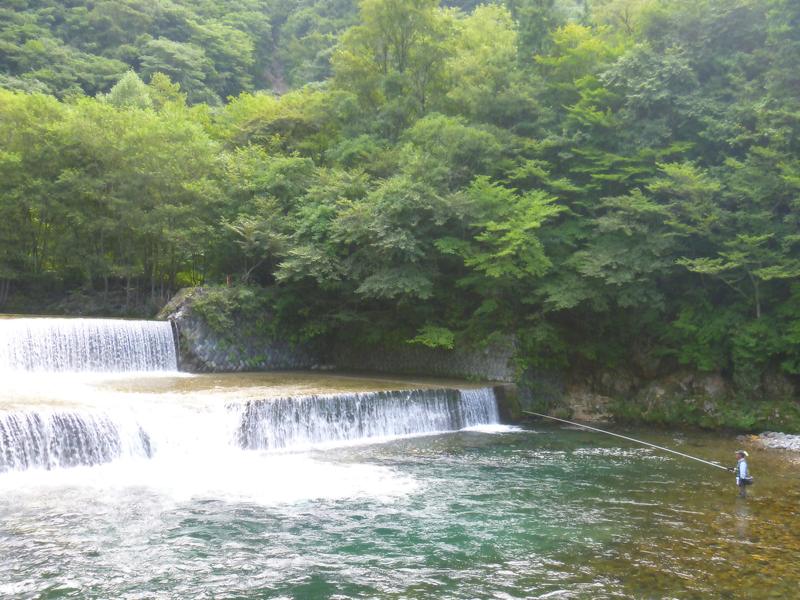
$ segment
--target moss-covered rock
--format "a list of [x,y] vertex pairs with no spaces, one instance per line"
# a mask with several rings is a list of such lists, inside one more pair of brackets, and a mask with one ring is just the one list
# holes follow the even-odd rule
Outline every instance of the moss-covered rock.
[[292,343],[268,325],[269,313],[265,306],[247,290],[224,288],[192,288],[183,290],[172,299],[161,313],[159,317],[171,320],[176,326],[178,335],[181,369],[192,372],[221,372],[302,369],[310,368],[320,362],[319,353],[311,344]]

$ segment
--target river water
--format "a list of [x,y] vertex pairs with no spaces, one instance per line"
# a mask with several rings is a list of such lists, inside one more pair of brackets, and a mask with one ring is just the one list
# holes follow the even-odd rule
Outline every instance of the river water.
[[[795,598],[800,577],[799,549],[800,483],[789,455],[752,451],[750,462],[757,479],[747,500],[737,500],[732,476],[720,470],[596,434],[538,424],[532,430],[490,425],[462,431],[282,452],[242,450],[179,458],[123,459],[99,466],[5,472],[0,478],[0,598],[552,598]],[[731,462],[735,448],[730,436],[692,433],[672,434],[638,430],[626,432],[694,455]]]
[[[737,499],[733,476],[721,470],[601,434],[539,423],[522,428],[500,425],[493,389],[465,382],[398,379],[307,373],[190,376],[178,372],[169,323],[50,319],[0,319],[0,598],[163,599],[253,599],[696,598],[794,598],[800,583],[800,481],[796,456],[751,448],[750,466],[757,479],[747,500]],[[731,435],[633,430],[624,433],[689,454],[732,464],[737,442]]]

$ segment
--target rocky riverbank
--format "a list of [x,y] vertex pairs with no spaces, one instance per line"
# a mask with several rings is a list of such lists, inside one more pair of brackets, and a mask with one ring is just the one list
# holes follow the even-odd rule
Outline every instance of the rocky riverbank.
[[795,435],[776,432],[766,432],[756,436],[749,438],[755,443],[765,448],[774,449],[779,449],[800,452],[800,435]]

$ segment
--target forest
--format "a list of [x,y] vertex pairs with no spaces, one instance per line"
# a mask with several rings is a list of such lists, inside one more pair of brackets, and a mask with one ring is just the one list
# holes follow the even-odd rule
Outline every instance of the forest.
[[345,335],[361,341],[452,348],[514,334],[525,367],[609,366],[650,362],[724,374],[742,390],[757,393],[767,372],[800,378],[800,3],[790,0],[512,0],[490,3],[419,0],[96,0],[11,0],[0,7],[0,312],[153,315],[180,287],[217,286],[209,299],[222,326],[235,313],[268,314],[259,324],[298,341]]

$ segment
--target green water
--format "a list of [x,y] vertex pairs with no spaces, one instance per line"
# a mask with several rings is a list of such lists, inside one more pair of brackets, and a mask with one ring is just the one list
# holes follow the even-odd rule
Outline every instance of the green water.
[[[462,432],[300,454],[269,455],[245,451],[221,457],[219,463],[183,469],[183,477],[163,476],[158,461],[46,472],[0,474],[0,598],[394,598],[796,598],[800,581],[800,480],[791,455],[753,450],[749,464],[757,479],[747,500],[737,500],[732,475],[692,461],[672,457],[598,434],[538,425],[536,431]],[[732,463],[736,441],[728,436],[627,431],[632,435],[710,459]]]

